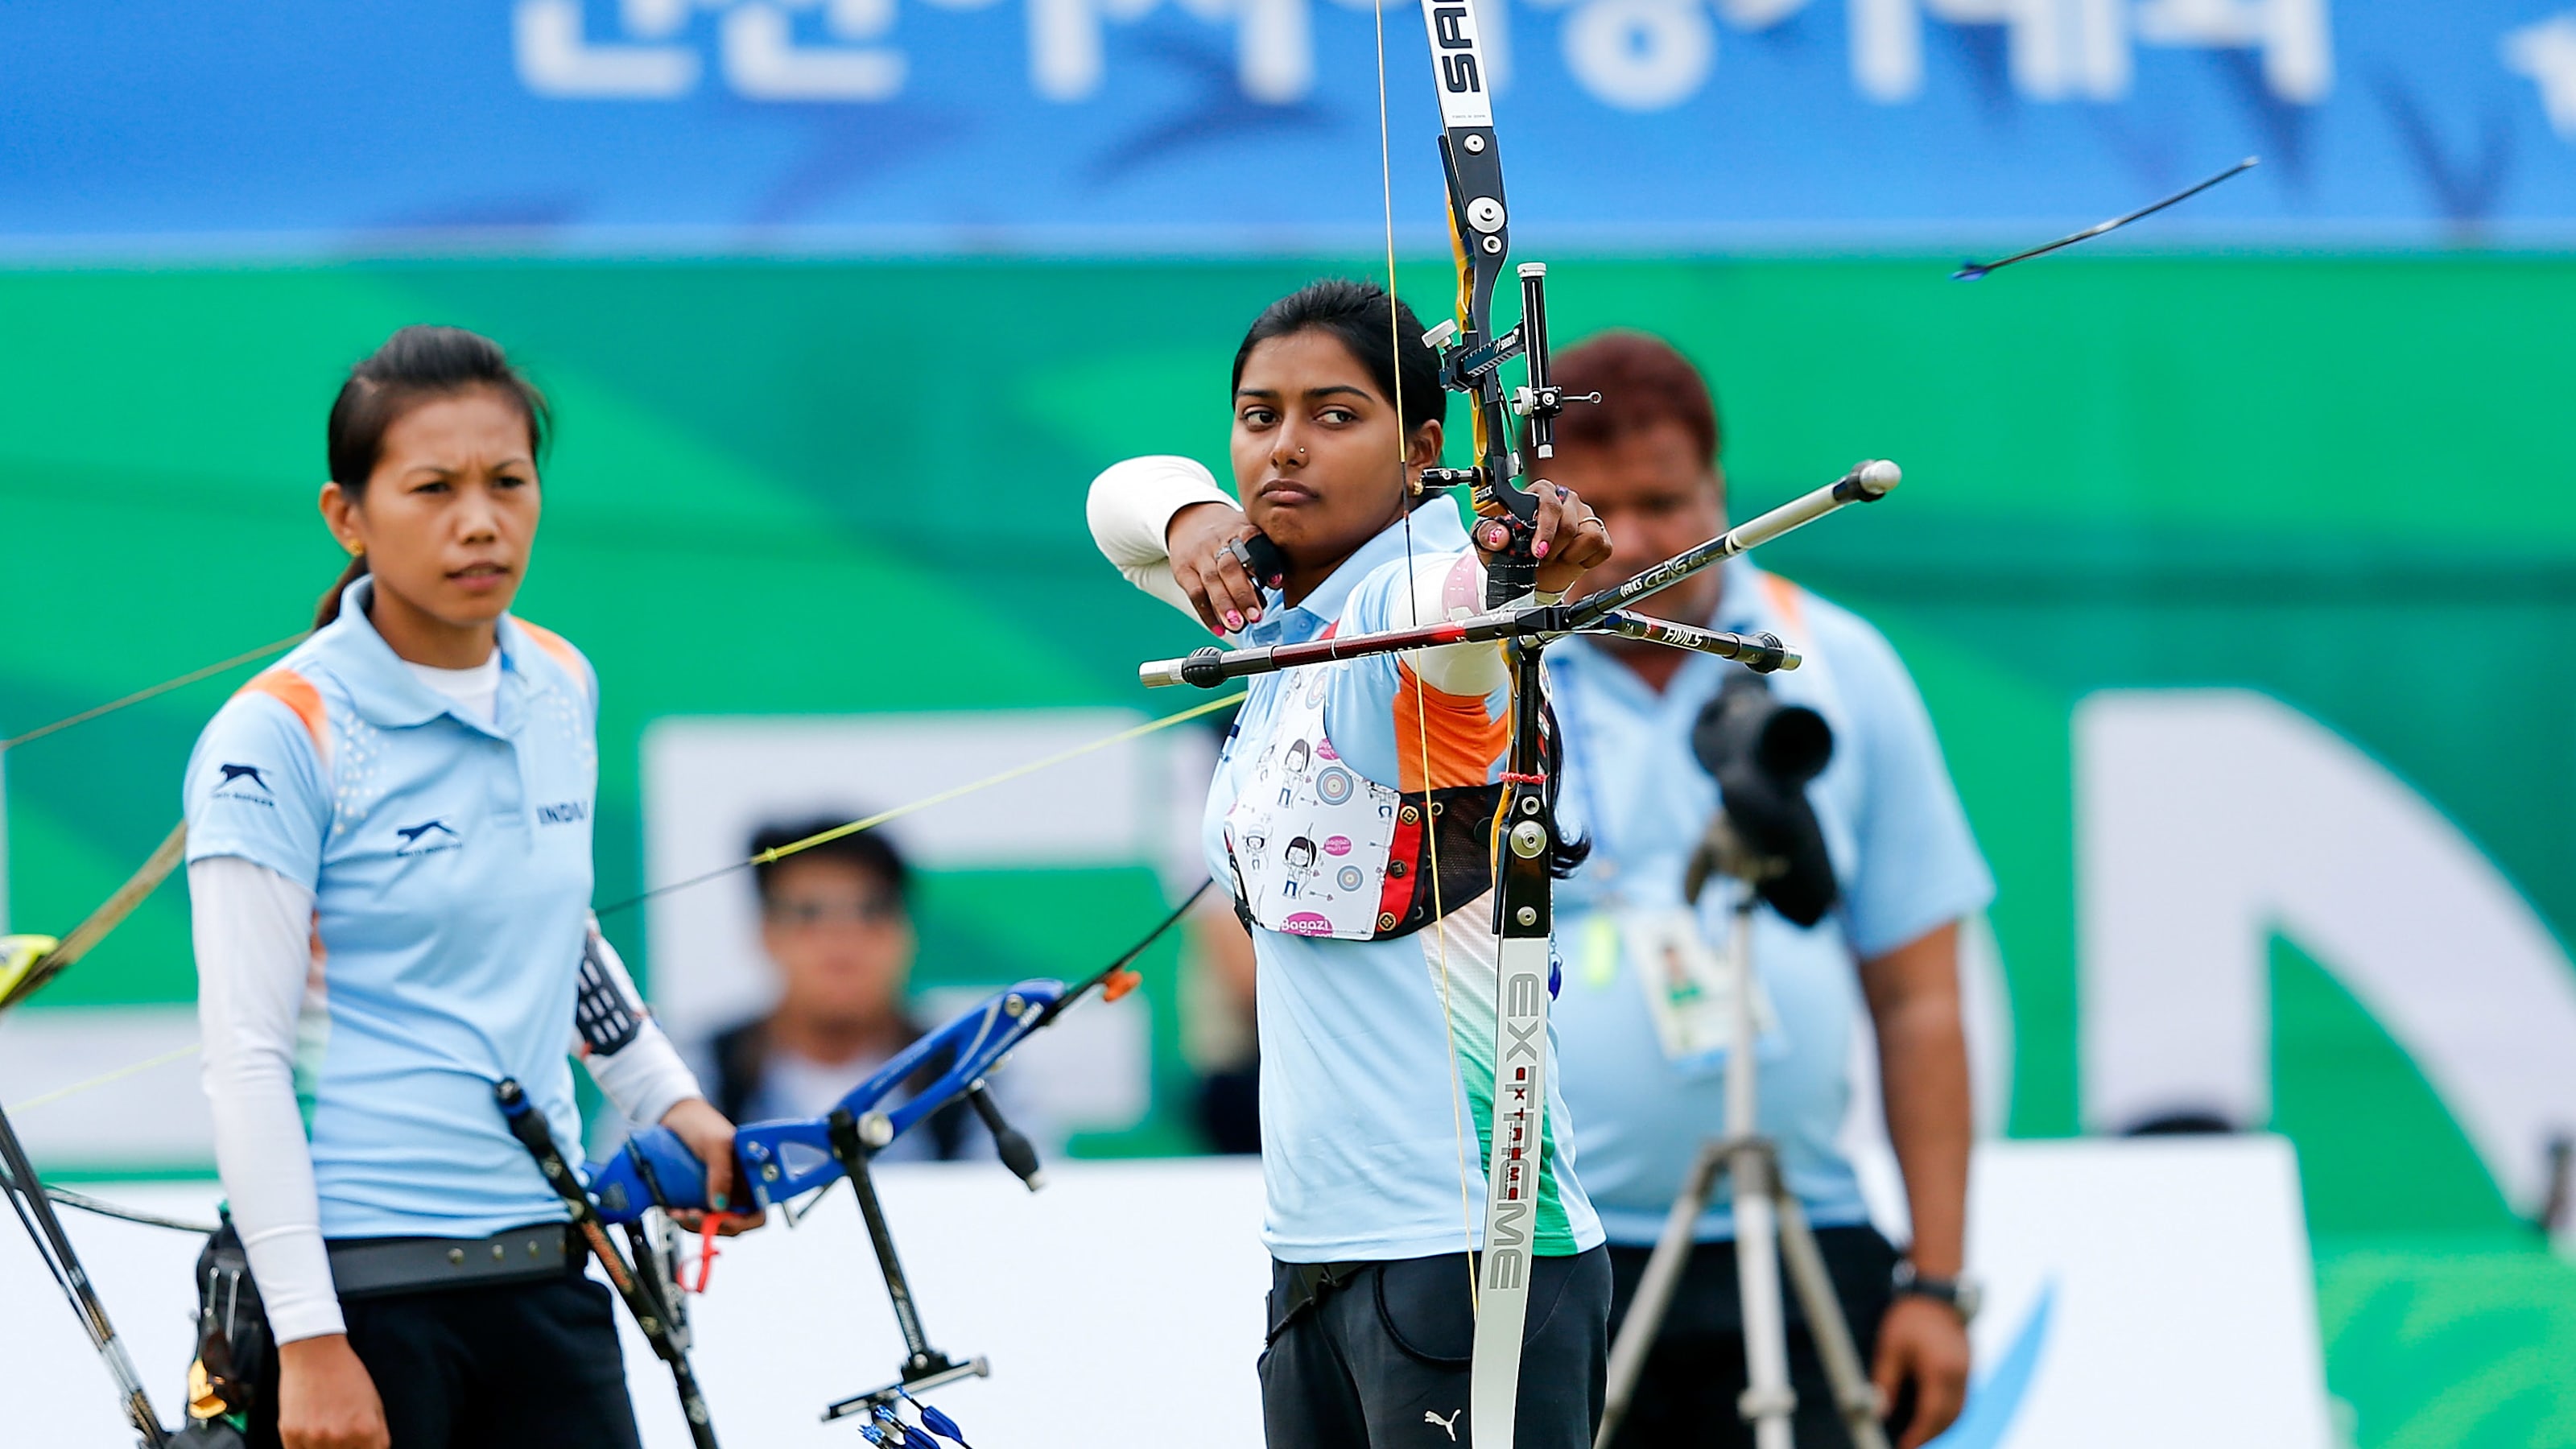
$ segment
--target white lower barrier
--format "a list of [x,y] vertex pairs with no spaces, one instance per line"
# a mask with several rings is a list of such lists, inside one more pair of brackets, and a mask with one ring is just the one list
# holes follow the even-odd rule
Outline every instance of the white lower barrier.
[[1976,1369],[1967,1413],[1939,1443],[1943,1449],[2038,1449],[2077,1445],[2093,1449],[2325,1449],[2332,1444],[2309,1254],[2294,1155],[2284,1138],[2249,1136],[2011,1143],[1982,1145],[1972,1167],[1969,1260],[1986,1285],[1985,1308],[1975,1327]]
[[[2329,1443],[2308,1256],[2288,1145],[2261,1138],[2000,1144],[1981,1147],[1975,1169],[1972,1257],[1989,1288],[1976,1329],[1978,1391],[1947,1449],[2054,1445],[2322,1449]],[[1106,1449],[1145,1442],[1251,1449],[1261,1441],[1255,1376],[1268,1264],[1257,1242],[1262,1195],[1257,1165],[1238,1159],[1055,1165],[1047,1191],[1033,1196],[993,1165],[888,1166],[881,1187],[931,1338],[954,1356],[988,1355],[994,1375],[932,1394],[981,1449]],[[817,1422],[823,1404],[890,1379],[902,1350],[854,1205],[838,1191],[795,1231],[766,1230],[724,1245],[711,1294],[694,1302],[698,1366],[724,1442],[767,1449],[860,1443],[851,1427]],[[7,1363],[13,1444],[109,1449],[128,1444],[107,1379],[31,1250],[10,1223],[0,1237],[0,1363]],[[165,1416],[176,1417],[189,1342],[191,1237],[66,1213],[72,1231]],[[629,1331],[626,1361],[650,1449],[687,1445],[665,1372]],[[182,1215],[211,1213],[212,1185],[100,1187],[119,1202]]]

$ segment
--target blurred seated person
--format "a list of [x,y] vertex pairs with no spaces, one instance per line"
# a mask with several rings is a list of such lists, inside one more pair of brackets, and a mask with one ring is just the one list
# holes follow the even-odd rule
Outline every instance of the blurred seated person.
[[[905,995],[918,944],[909,909],[910,871],[885,835],[862,831],[756,866],[763,950],[778,971],[782,994],[767,1013],[720,1033],[710,1043],[712,1095],[733,1121],[747,1122],[823,1116],[854,1087],[926,1034],[929,1027],[908,1013]],[[993,1157],[992,1139],[961,1096],[876,1154],[881,1162]],[[844,821],[833,818],[765,826],[752,838],[751,853],[757,856],[832,829]],[[995,1076],[991,1091],[1012,1122],[1046,1149],[1051,1145],[1015,1106],[1005,1073]],[[949,1065],[943,1053],[925,1064],[883,1104],[895,1106],[935,1080]]]

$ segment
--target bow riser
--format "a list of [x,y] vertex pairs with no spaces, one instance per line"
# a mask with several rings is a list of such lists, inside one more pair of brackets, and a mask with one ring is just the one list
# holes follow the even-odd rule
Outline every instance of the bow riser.
[[[888,1143],[966,1094],[1037,1028],[1055,1003],[1074,993],[1059,981],[1035,979],[1018,983],[920,1039],[846,1094],[839,1106]],[[656,1125],[637,1130],[623,1150],[591,1175],[589,1184],[605,1220],[613,1224],[640,1221],[647,1209],[708,1210],[704,1166],[669,1128]],[[766,1211],[840,1179],[845,1170],[833,1156],[827,1118],[742,1123],[735,1132],[738,1180],[753,1206]],[[936,1055],[947,1055],[950,1066],[891,1110],[879,1105],[907,1083]]]

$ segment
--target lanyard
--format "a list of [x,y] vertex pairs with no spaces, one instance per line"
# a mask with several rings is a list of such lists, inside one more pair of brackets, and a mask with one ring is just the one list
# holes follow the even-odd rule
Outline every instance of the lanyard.
[[[1592,769],[1566,771],[1573,779],[1571,792],[1593,850],[1592,867],[1601,883],[1601,903],[1606,909],[1618,905],[1623,870],[1616,851],[1608,846],[1610,827],[1602,792],[1595,786]],[[1565,687],[1557,691],[1557,704],[1568,741],[1597,739],[1588,727],[1582,691],[1586,683],[1599,684],[1588,677],[1598,667],[1618,668],[1616,661],[1596,657],[1597,645],[1587,644],[1579,648],[1561,650],[1550,656],[1550,665],[1557,670]],[[1746,609],[1730,620],[1722,603],[1714,626],[1751,630],[1762,622],[1756,610]],[[1672,699],[1671,691],[1680,687],[1683,675],[1677,672],[1665,691],[1654,695],[1659,710]],[[1701,662],[1695,658],[1684,661],[1684,671]]]

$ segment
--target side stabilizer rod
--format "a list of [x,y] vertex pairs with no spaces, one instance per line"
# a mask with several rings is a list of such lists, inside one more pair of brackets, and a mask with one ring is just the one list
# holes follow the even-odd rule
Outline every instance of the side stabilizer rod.
[[1708,541],[1644,571],[1625,582],[1568,605],[1578,628],[1679,582],[1714,565],[1768,543],[1851,504],[1876,502],[1900,485],[1903,473],[1893,461],[1880,459],[1858,463],[1841,478],[1772,509]]
[[1615,610],[1581,632],[1588,634],[1609,634],[1656,643],[1737,661],[1759,674],[1798,669],[1804,661],[1800,653],[1786,646],[1776,635],[1766,632],[1753,636],[1705,629]]

